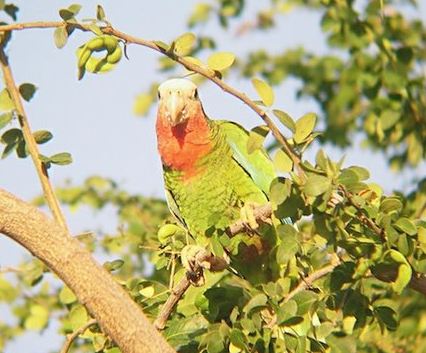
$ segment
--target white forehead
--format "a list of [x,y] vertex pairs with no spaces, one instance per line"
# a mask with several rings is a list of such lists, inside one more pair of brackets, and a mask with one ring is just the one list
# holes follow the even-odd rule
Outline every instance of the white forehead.
[[173,92],[180,91],[183,93],[187,93],[191,94],[196,90],[197,86],[191,81],[187,79],[178,78],[172,79],[171,79],[164,82],[159,86],[158,90],[161,96],[167,92]]

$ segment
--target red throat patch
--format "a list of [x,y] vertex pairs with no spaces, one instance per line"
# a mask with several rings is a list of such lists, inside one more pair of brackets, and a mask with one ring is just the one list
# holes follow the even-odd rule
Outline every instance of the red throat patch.
[[182,171],[185,179],[195,175],[197,171],[196,165],[198,160],[205,155],[210,152],[212,147],[210,139],[210,129],[208,123],[200,104],[193,114],[184,122],[175,126],[171,126],[161,108],[159,109],[157,117],[156,128],[158,144],[158,149],[164,164],[172,169]]

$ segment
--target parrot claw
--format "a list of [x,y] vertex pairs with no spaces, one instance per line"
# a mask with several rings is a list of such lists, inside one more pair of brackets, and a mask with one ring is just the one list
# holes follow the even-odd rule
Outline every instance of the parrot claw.
[[260,206],[259,205],[255,203],[251,202],[247,202],[241,207],[240,212],[240,217],[243,223],[248,234],[251,235],[258,234],[257,229],[259,228],[259,224],[256,219],[255,214],[255,209]]
[[205,281],[203,270],[216,271],[221,271],[228,267],[229,263],[229,257],[224,257],[224,258],[215,256],[204,248],[200,246],[196,245],[189,245],[184,247],[181,253],[181,259],[183,267],[187,270],[187,275],[191,283],[195,286],[200,286],[204,285]]
[[327,204],[330,208],[334,208],[338,206],[339,204],[343,203],[344,199],[344,196],[339,193],[339,191],[334,191],[332,194],[330,199]]

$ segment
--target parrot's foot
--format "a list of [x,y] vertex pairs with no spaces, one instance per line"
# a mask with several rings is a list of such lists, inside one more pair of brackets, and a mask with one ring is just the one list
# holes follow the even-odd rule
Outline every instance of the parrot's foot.
[[203,271],[206,269],[214,272],[223,270],[228,267],[229,263],[229,259],[227,256],[223,258],[214,256],[213,254],[202,247],[197,245],[189,245],[184,247],[181,253],[181,258],[182,264],[187,271],[188,277],[194,286],[200,286],[204,285],[205,281]]
[[262,223],[272,224],[271,218],[266,218],[264,217],[259,219],[256,214],[256,209],[259,209],[259,204],[252,202],[246,202],[240,210],[240,217],[244,225],[247,232],[252,235],[257,234],[257,230],[259,227],[259,221]]
[[330,208],[334,208],[338,206],[339,204],[343,203],[344,199],[344,196],[339,193],[339,191],[334,191],[330,199],[327,204]]

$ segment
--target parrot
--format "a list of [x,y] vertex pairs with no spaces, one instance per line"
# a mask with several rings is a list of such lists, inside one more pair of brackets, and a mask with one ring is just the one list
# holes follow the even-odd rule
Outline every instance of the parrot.
[[[277,244],[277,234],[271,221],[260,225],[252,218],[254,208],[269,203],[268,195],[271,182],[277,177],[273,163],[264,149],[260,148],[250,153],[247,152],[248,131],[235,122],[210,119],[206,114],[198,94],[197,86],[187,78],[173,78],[162,83],[158,89],[158,107],[156,124],[157,146],[163,168],[163,175],[168,206],[178,223],[185,229],[196,244],[207,248],[214,249],[213,243],[220,244],[224,252],[228,254],[233,268],[245,278],[250,278],[252,282],[257,283],[268,280],[273,272],[271,257]],[[233,237],[227,237],[223,231],[238,220],[244,219],[245,214],[248,225],[247,230]]]

